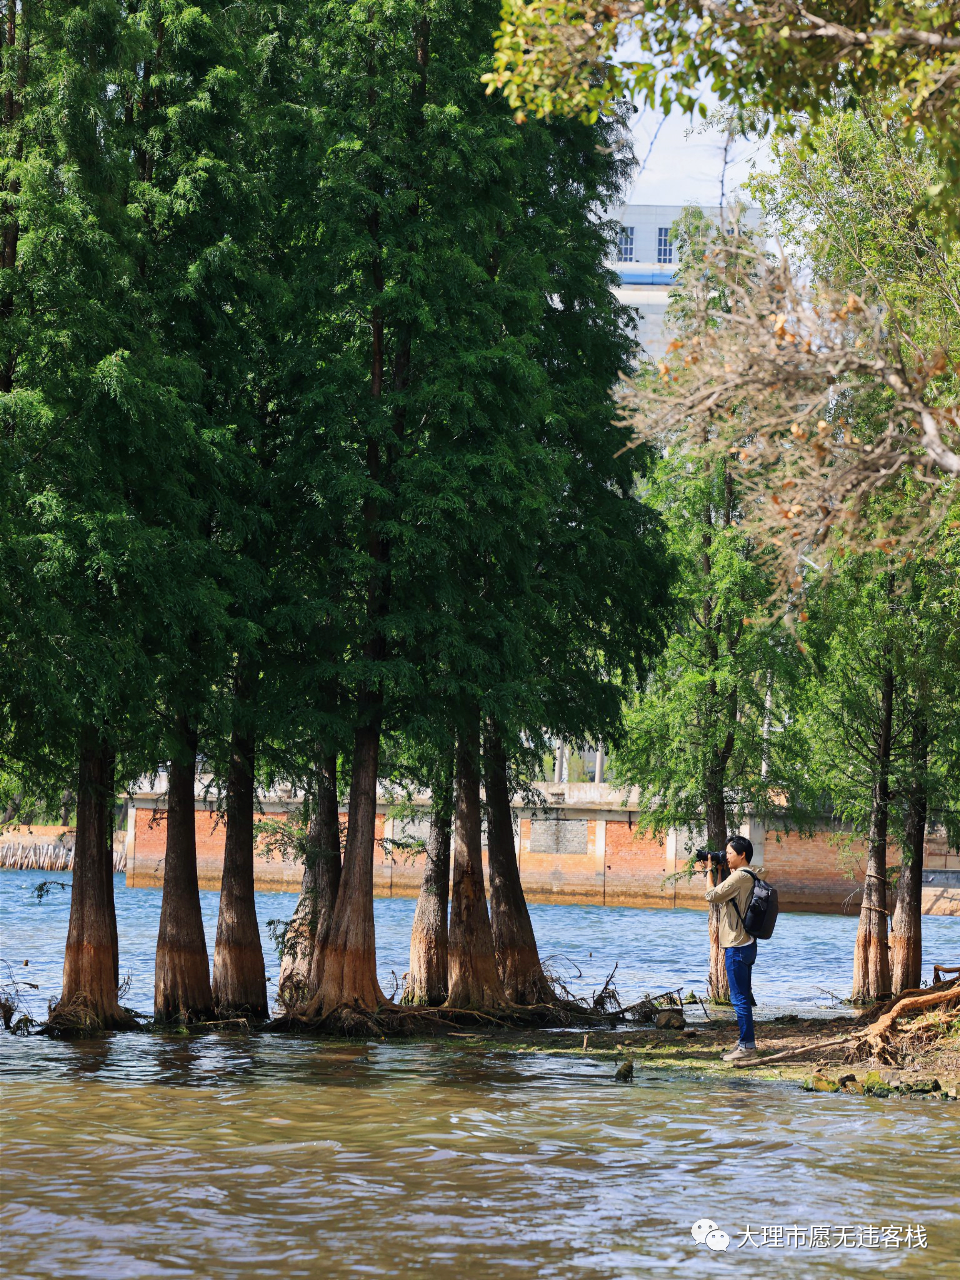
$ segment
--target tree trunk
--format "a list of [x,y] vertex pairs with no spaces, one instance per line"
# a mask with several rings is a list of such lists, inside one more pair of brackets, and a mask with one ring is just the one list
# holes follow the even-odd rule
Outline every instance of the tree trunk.
[[177,725],[183,756],[170,760],[163,893],[155,966],[155,1017],[159,1020],[195,1021],[212,1017],[214,1008],[207,951],[198,889],[195,803],[194,790],[196,774],[197,734],[181,715]]
[[892,669],[888,668],[883,675],[876,763],[877,771],[873,792],[865,883],[855,948],[852,1000],[856,1003],[866,1003],[890,995],[891,986],[887,928],[886,877],[886,861],[889,812],[889,775],[892,735],[894,680]]
[[119,1007],[117,933],[114,901],[110,811],[113,801],[111,752],[99,731],[88,725],[81,731],[73,878],[70,916],[66,943],[62,994],[54,1013],[54,1020],[80,1024],[90,1020],[104,1029],[129,1025],[130,1019]]
[[115,826],[115,811],[114,800],[116,792],[115,773],[116,757],[114,751],[108,751],[106,757],[106,788],[107,796],[105,820],[106,842],[106,855],[103,860],[104,886],[104,893],[110,925],[114,978],[119,990],[119,950],[114,888],[114,867],[113,863]]
[[448,771],[435,789],[424,872],[412,926],[408,983],[404,996],[404,1003],[439,1007],[447,998],[448,959],[448,915],[451,845],[451,818],[453,792],[452,769]]
[[264,960],[256,912],[254,884],[254,856],[255,748],[253,742],[235,728],[232,734],[227,789],[227,821],[220,903],[214,958],[212,992],[215,1009],[222,1012],[236,1012],[258,1018],[266,1018],[268,1011]]
[[[717,1003],[730,1004],[729,984],[725,964],[725,955],[719,940],[721,905],[712,903],[708,908],[708,928],[710,944],[710,964],[708,982],[708,997]],[[723,851],[727,842],[727,824],[722,781],[709,780],[707,789],[705,810],[708,848],[713,851]],[[720,872],[720,880],[726,879],[728,873]],[[711,877],[710,883],[714,883],[716,877]]]
[[23,801],[23,797],[22,793],[16,793],[8,803],[2,818],[0,818],[0,827],[12,823],[17,816],[22,806]]
[[[322,977],[323,955],[339,883],[340,865],[339,817],[336,790],[336,756],[324,758],[315,768],[316,793],[313,797],[306,834],[305,865],[300,894],[296,909],[285,934],[278,988],[283,1004],[293,1007],[306,1004],[315,993]],[[317,950],[318,926],[321,934],[319,954]],[[317,977],[311,981],[311,971],[316,967]]]
[[347,836],[341,878],[323,961],[322,979],[317,994],[306,1011],[311,1017],[321,1012],[324,1018],[340,1008],[357,1006],[371,1012],[388,1003],[377,982],[373,896],[373,862],[376,831],[376,806],[381,728],[381,718],[377,716],[355,732]]
[[457,784],[452,895],[449,935],[447,1007],[455,1009],[482,1009],[500,1007],[507,1001],[499,974],[483,881],[479,754],[479,717],[469,736],[462,737],[457,747]]
[[555,996],[542,970],[534,933],[522,886],[517,859],[508,781],[506,752],[500,735],[492,730],[487,734],[484,756],[484,779],[488,819],[488,841],[491,923],[498,969],[507,999],[515,1004],[530,1005],[553,1002]]
[[316,880],[317,884],[315,937],[308,979],[308,985],[311,996],[320,989],[324,973],[326,951],[332,927],[342,874],[341,836],[337,781],[337,756],[332,754],[324,763],[318,812],[318,836],[319,846],[316,862]]
[[922,946],[922,878],[927,812],[926,784],[927,746],[927,726],[924,718],[918,715],[914,725],[912,744],[913,777],[911,782],[903,851],[896,906],[893,918],[891,944],[891,985],[893,994],[919,987],[921,976]]
[[316,801],[309,818],[306,835],[304,869],[299,897],[292,917],[285,931],[278,984],[279,1002],[287,1009],[297,1008],[309,1000],[308,982],[316,935],[317,915],[318,860],[320,851],[319,820]]
[[318,991],[322,979],[325,953],[340,883],[341,866],[339,814],[337,791],[337,756],[326,756],[316,771],[317,791],[308,827],[305,871],[298,905],[286,935],[279,984],[282,1002],[291,1007],[307,1004]]

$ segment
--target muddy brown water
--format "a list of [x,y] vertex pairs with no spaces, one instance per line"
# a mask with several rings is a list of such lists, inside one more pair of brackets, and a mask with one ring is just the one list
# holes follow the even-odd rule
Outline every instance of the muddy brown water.
[[[443,1045],[375,1044],[340,1047],[268,1034],[252,1037],[211,1033],[200,1036],[117,1035],[98,1042],[3,1041],[3,1273],[9,1279],[46,1277],[112,1280],[243,1277],[564,1277],[754,1276],[831,1278],[886,1273],[902,1277],[957,1277],[960,1254],[960,1104],[805,1094],[792,1085],[734,1080],[718,1084],[659,1073],[639,1073],[633,1084],[616,1084],[610,1063]],[[927,1248],[911,1245],[833,1248],[840,1229],[902,1228],[923,1226]],[[748,1223],[758,1238],[763,1227],[832,1227],[829,1249],[743,1242]],[[708,1216],[732,1237],[728,1251],[714,1252],[691,1237],[691,1223]]]
[[[431,1276],[431,1280],[628,1280],[666,1276],[834,1279],[887,1273],[900,1279],[960,1276],[960,1104],[805,1094],[788,1083],[712,1082],[661,1072],[638,1072],[633,1084],[615,1084],[611,1062],[441,1045],[377,1044],[342,1047],[274,1035],[238,1036],[220,1032],[195,1036],[117,1035],[92,1043],[0,1036],[3,1135],[0,1264],[5,1280],[198,1280]],[[701,987],[707,956],[703,914],[557,906],[533,908],[543,954],[567,956],[567,977],[583,995],[601,986],[613,963],[625,999],[680,984]],[[786,916],[758,966],[758,998],[812,1014],[824,1000],[822,987],[848,991],[855,918]],[[38,984],[23,990],[25,1005],[38,1016],[59,987],[70,894],[56,888],[39,904],[34,892],[44,873],[4,872],[0,878],[3,974]],[[122,972],[132,975],[127,1003],[149,1009],[160,893],[128,889],[116,879]],[[381,981],[405,967],[413,902],[381,899],[376,905]],[[924,920],[928,962],[955,955],[960,921]],[[729,1250],[714,1252],[691,1237],[691,1223],[709,1217],[731,1236]],[[291,913],[290,895],[257,895],[261,922]],[[829,1248],[797,1247],[788,1232],[829,1227]],[[217,895],[201,896],[212,945]],[[927,1248],[906,1244],[906,1227],[925,1229]]]

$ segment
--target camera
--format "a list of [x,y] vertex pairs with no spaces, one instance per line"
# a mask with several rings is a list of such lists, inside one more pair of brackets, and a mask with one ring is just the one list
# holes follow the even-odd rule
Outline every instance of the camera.
[[704,848],[700,848],[695,851],[694,857],[697,862],[708,862],[711,866],[722,869],[728,869],[728,860],[726,851],[711,851]]

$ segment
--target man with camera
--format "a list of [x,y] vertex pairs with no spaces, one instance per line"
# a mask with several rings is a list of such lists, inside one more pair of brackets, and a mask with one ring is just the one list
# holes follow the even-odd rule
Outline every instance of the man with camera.
[[[752,968],[757,956],[757,941],[745,931],[743,920],[754,891],[754,877],[745,869],[753,859],[753,846],[750,840],[740,834],[729,838],[724,854],[698,850],[697,858],[705,861],[705,874],[710,885],[706,893],[707,902],[720,906],[719,931],[719,945],[723,948],[731,998],[736,1013],[739,1030],[739,1043],[734,1049],[722,1055],[724,1062],[756,1057],[755,1035],[752,1011],[753,1001],[751,985]],[[729,875],[718,882],[717,877],[721,871],[729,871]]]

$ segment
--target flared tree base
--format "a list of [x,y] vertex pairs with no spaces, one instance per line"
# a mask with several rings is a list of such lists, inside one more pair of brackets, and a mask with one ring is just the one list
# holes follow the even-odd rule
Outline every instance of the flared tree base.
[[215,1013],[210,978],[208,957],[205,949],[201,951],[159,947],[156,960],[154,1007],[154,1015],[157,1022],[185,1024],[213,1020]]
[[900,934],[895,931],[891,936],[890,943],[891,989],[894,994],[918,987],[921,979],[922,958],[921,941],[919,936],[911,934]]
[[437,945],[436,934],[419,933],[415,931],[411,941],[411,959],[408,983],[403,996],[403,1004],[430,1007],[438,1007],[444,1003],[447,997],[447,948],[445,937],[441,945]]
[[855,945],[853,982],[851,1000],[856,1005],[865,1005],[875,1001],[888,999],[891,994],[891,986],[887,935],[885,927],[882,931],[868,930],[861,925]]
[[391,1005],[380,988],[376,978],[375,953],[365,948],[338,947],[328,942],[324,958],[322,985],[307,1007],[305,1015],[308,1019],[325,1021],[342,1009],[350,1019],[356,1010],[362,1015],[373,1015]]
[[557,996],[542,969],[537,949],[517,948],[506,952],[498,951],[498,962],[503,988],[507,999],[512,1005],[528,1006],[557,1003]]
[[257,947],[232,946],[221,942],[217,947],[212,988],[213,1005],[218,1016],[233,1015],[265,1021],[269,1013],[263,957],[258,941]]

